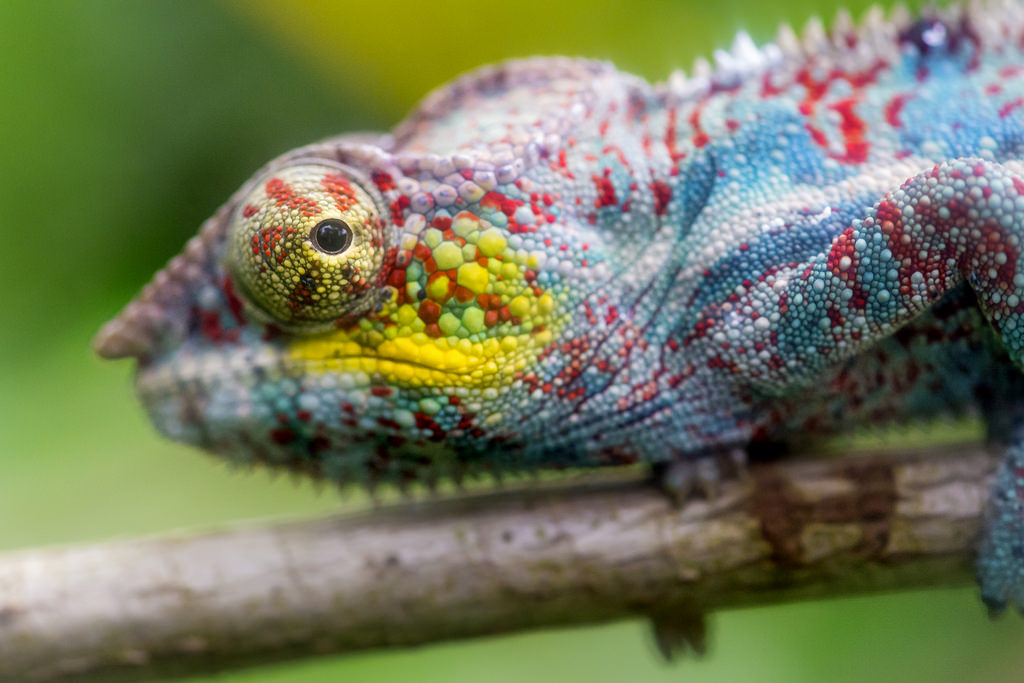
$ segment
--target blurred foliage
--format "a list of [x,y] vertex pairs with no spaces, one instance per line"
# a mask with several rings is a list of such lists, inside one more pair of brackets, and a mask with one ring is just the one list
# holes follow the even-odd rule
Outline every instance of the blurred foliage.
[[[131,395],[129,363],[102,364],[89,353],[89,337],[257,166],[288,148],[343,130],[391,127],[426,90],[479,63],[528,54],[577,54],[604,58],[654,79],[729,41],[740,28],[765,41],[779,21],[803,22],[815,8],[797,0],[721,0],[713,4],[666,0],[651,3],[523,0],[510,4],[383,2],[160,2],[0,0],[0,233],[5,257],[0,278],[5,323],[0,331],[0,549],[96,539],[255,516],[320,513],[341,507],[335,494],[257,474],[241,477],[208,458],[156,438]],[[221,676],[219,681],[617,681],[1020,680],[1024,626],[1017,618],[989,624],[971,588],[753,609],[714,615],[713,653],[703,661],[666,666],[656,658],[640,622],[313,661]],[[830,0],[821,0],[818,11],[832,15]],[[347,504],[364,504],[357,494]]]

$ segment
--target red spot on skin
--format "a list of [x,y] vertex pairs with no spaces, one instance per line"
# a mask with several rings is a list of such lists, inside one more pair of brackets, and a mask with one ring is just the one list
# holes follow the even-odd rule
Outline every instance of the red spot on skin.
[[412,252],[414,257],[422,262],[425,262],[432,258],[432,252],[428,245],[421,242],[416,244]]
[[372,174],[371,178],[375,185],[381,192],[385,192],[397,189],[397,185],[392,177],[389,173],[381,171],[376,171]]
[[621,148],[615,145],[607,145],[602,150],[602,154],[614,154],[622,165],[628,167],[630,166],[629,162]]
[[488,208],[497,209],[509,217],[513,216],[518,208],[526,203],[521,200],[510,198],[503,194],[495,191],[490,191],[485,194],[481,201],[481,206]]
[[340,211],[346,211],[357,203],[355,192],[348,178],[344,175],[340,173],[330,173],[325,175],[321,181],[321,185],[327,194],[334,200],[336,205]]
[[392,388],[385,386],[372,386],[370,390],[372,395],[379,397],[389,397],[393,392]]
[[245,206],[242,213],[244,218],[249,218],[255,215],[259,210],[259,208],[251,204]]
[[[863,72],[847,73],[838,68],[834,69],[822,80],[815,79],[807,69],[800,70],[795,81],[806,89],[804,98],[798,106],[799,111],[806,117],[812,117],[818,103],[828,91],[833,81],[844,78],[856,91],[875,82],[879,73],[888,66],[880,60]],[[841,118],[840,126],[846,145],[846,153],[841,155],[829,155],[837,160],[846,163],[860,163],[867,158],[868,144],[864,137],[866,126],[853,110],[854,105],[861,99],[858,94],[840,101],[830,107],[839,113]],[[805,126],[815,143],[821,146],[827,146],[827,140],[823,133],[807,122]]]
[[[915,272],[930,273],[939,282],[945,282],[948,276],[948,260],[954,247],[950,244],[944,251],[922,250],[913,235],[907,235],[901,209],[889,199],[879,204],[876,217],[882,232],[887,238],[887,245],[893,254],[894,262],[902,265],[898,269],[900,280],[900,296],[911,296],[914,291],[911,279]],[[919,205],[914,210],[918,220],[933,224],[943,229],[948,226],[968,223],[966,207],[951,201],[947,206],[950,211],[949,221],[940,220],[937,213],[938,205],[930,208]],[[1015,252],[1011,250],[1006,253],[1010,258],[1006,261],[1015,267],[1016,260],[1011,255]],[[969,269],[969,263],[961,262],[961,268]],[[969,253],[961,257],[961,261],[972,256]],[[1006,281],[1012,283],[1012,272]],[[994,254],[997,250],[993,249],[990,253]]]
[[229,310],[237,323],[240,325],[245,325],[244,308],[243,303],[239,297],[235,293],[232,281],[228,277],[224,277],[222,284],[222,289],[228,304]]
[[654,196],[655,206],[655,215],[664,215],[667,211],[667,207],[672,197],[672,190],[667,184],[661,181],[654,181],[650,184],[650,188]]
[[678,136],[677,125],[677,108],[670,108],[668,112],[668,122],[664,139],[664,143],[668,152],[673,165],[672,171],[673,175],[678,173],[678,166],[677,162],[685,157],[687,153],[678,151],[677,140]]
[[845,144],[846,152],[842,155],[830,155],[839,162],[856,164],[866,162],[869,145],[865,137],[867,127],[864,121],[855,113],[854,108],[858,101],[854,98],[846,98],[828,107],[837,112],[841,116],[840,128]]
[[392,201],[389,207],[392,221],[399,226],[404,226],[404,214],[401,206],[398,201]]
[[605,175],[592,175],[592,180],[598,192],[598,196],[595,200],[595,207],[600,208],[618,205],[614,187],[608,176],[609,172],[606,168]]
[[405,269],[394,269],[389,273],[387,280],[387,284],[397,289],[401,289],[406,282],[406,273]]
[[296,436],[295,432],[293,430],[286,428],[278,428],[271,431],[270,434],[271,439],[277,444],[282,445],[287,445],[291,443],[295,440]]
[[784,92],[785,88],[776,86],[772,81],[772,70],[766,70],[762,76],[761,91],[760,97],[765,98],[771,98]]
[[797,75],[796,82],[804,87],[806,91],[805,96],[799,107],[800,112],[805,116],[809,116],[813,114],[816,103],[823,97],[827,90],[830,78],[821,81],[815,80],[807,69],[802,69]]
[[727,361],[716,355],[707,361],[707,367],[714,369],[725,369],[730,371],[730,373],[735,374],[739,372],[739,370],[734,361]]
[[418,314],[421,320],[428,324],[435,323],[437,322],[441,314],[441,308],[439,304],[433,301],[425,300],[419,305]]
[[691,138],[693,144],[699,148],[704,146],[710,141],[709,137],[703,130],[700,123],[700,119],[701,111],[703,107],[703,103],[695,107],[688,120],[694,131]]
[[806,123],[805,127],[814,142],[821,147],[827,146],[827,139],[824,132]]
[[1002,105],[998,112],[999,118],[1005,118],[1011,114],[1014,110],[1024,106],[1024,99],[1018,97],[1013,100]]
[[856,89],[861,89],[876,82],[880,72],[888,68],[888,64],[882,60],[878,60],[870,67],[865,71],[848,74],[839,73],[839,77],[845,77],[848,82]]
[[321,212],[319,205],[311,199],[299,194],[289,185],[279,178],[271,178],[265,185],[265,192],[268,198],[274,201],[277,206],[286,206],[291,209],[297,210],[305,216],[315,216]]
[[831,305],[826,312],[826,314],[830,321],[832,327],[842,327],[845,321],[838,309]]
[[699,321],[695,324],[693,329],[683,340],[683,346],[687,346],[694,341],[707,335],[708,332],[715,326],[715,322],[714,318],[706,318],[706,319]]
[[887,122],[894,128],[902,128],[902,123],[900,120],[900,116],[905,105],[908,100],[912,99],[913,95],[907,94],[898,94],[891,99],[885,106],[884,111],[884,115]]
[[[286,229],[279,225],[274,225],[260,230],[251,237],[250,244],[254,255],[263,255],[265,259],[269,259],[274,258],[274,250],[285,234],[288,235],[294,234],[295,228],[289,228]],[[283,250],[277,255],[277,261],[280,262],[287,256],[287,252]]]
[[222,324],[219,313],[215,311],[201,310],[197,310],[192,314],[199,318],[199,325],[201,334],[207,339],[217,344],[234,342],[237,341],[239,333],[238,329],[225,329]]
[[[866,306],[867,297],[859,283],[857,275],[859,259],[856,257],[854,228],[851,226],[835,239],[829,252],[826,263],[831,273],[843,280],[853,293],[849,303],[850,307],[862,309]],[[851,259],[845,270],[840,266],[844,257]],[[779,308],[786,304],[784,300],[780,297]]]
[[395,421],[389,418],[383,417],[377,417],[377,424],[387,429],[390,429],[396,431],[400,431],[400,425]]

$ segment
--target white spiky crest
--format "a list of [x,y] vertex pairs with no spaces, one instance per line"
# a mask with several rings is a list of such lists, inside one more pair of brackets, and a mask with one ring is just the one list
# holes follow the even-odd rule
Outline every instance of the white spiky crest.
[[773,41],[758,47],[746,32],[739,32],[729,49],[714,51],[714,65],[699,56],[688,74],[682,70],[675,70],[661,88],[678,100],[703,96],[715,85],[731,86],[769,71],[787,71],[798,67],[813,59],[820,63],[834,61],[848,68],[865,67],[880,59],[894,63],[900,56],[901,50],[912,50],[912,46],[902,46],[899,40],[900,35],[922,16],[933,17],[943,22],[968,21],[984,49],[1005,47],[1010,37],[1018,37],[1024,30],[1024,5],[1018,0],[971,0],[942,8],[930,7],[914,14],[904,4],[897,4],[887,11],[877,5],[870,7],[857,23],[847,9],[838,10],[829,28],[816,16],[812,16],[798,34],[789,24],[781,24]]

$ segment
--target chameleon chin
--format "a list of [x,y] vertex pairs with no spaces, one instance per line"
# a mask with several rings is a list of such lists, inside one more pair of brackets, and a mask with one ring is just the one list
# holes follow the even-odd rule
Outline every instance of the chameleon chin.
[[157,426],[168,435],[241,462],[254,459],[343,483],[400,485],[474,473],[651,463],[685,489],[699,476],[718,478],[723,454],[900,419],[974,413],[986,419],[1006,455],[993,489],[978,567],[983,599],[994,609],[1024,605],[1024,258],[1024,19],[1020,5],[992,5],[890,21],[873,14],[859,27],[841,21],[830,32],[809,30],[801,41],[784,29],[773,44],[757,49],[743,35],[717,65],[653,85],[604,63],[565,59],[525,60],[479,69],[432,93],[391,134],[342,136],[289,152],[258,171],[95,340],[100,355],[138,359],[137,390]]

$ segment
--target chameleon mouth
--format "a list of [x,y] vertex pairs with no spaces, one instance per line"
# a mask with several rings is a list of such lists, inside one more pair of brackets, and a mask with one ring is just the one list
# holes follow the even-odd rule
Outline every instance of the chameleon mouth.
[[[425,363],[403,358],[384,356],[362,355],[351,355],[349,356],[339,356],[331,360],[354,362],[362,366],[375,367],[383,363],[385,364],[390,363],[411,367],[423,372],[437,372],[453,376],[458,376],[464,373],[462,371],[440,368]],[[308,362],[319,362],[317,361],[305,361]]]

